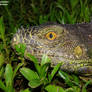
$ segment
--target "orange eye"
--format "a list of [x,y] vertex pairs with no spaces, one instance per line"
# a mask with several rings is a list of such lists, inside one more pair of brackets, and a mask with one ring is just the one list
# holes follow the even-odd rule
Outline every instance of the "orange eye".
[[46,34],[46,38],[50,40],[54,40],[56,37],[56,33],[52,32],[50,32]]

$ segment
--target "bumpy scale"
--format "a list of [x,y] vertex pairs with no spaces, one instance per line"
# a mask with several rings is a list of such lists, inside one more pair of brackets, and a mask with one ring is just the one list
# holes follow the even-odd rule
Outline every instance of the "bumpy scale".
[[[59,63],[62,63],[61,69],[65,71],[78,73],[81,74],[92,74],[92,23],[80,24],[70,25],[72,24],[62,24],[52,23],[48,23],[46,24],[42,24],[44,25],[30,27],[29,29],[25,29],[23,28],[19,29],[17,33],[14,36],[12,40],[12,45],[14,49],[14,45],[21,43],[25,43],[26,45],[26,51],[24,52],[28,52],[30,53],[36,57],[40,60],[43,54],[47,54],[49,58],[50,58],[52,62],[51,62],[53,66]],[[26,55],[25,58],[27,58]]]

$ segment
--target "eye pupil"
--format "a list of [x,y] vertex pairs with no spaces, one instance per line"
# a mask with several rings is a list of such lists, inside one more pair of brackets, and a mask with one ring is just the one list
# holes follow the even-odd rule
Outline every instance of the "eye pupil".
[[54,32],[49,32],[46,34],[46,38],[49,40],[54,40],[56,37],[56,33]]
[[53,38],[53,34],[51,32],[49,35],[50,38]]

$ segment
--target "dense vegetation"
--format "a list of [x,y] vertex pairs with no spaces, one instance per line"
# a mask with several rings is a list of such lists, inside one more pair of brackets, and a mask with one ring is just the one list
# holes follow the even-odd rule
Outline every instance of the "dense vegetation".
[[[92,90],[91,85],[92,87],[92,81],[90,80],[86,80],[85,78],[81,78],[77,75],[71,74],[69,74],[60,70],[59,71],[60,64],[59,64],[52,69],[50,66],[50,62],[49,58],[45,55],[43,55],[41,63],[41,65],[40,65],[37,63],[38,61],[35,57],[28,54],[28,55],[33,63],[34,64],[29,64],[32,63],[32,62],[28,61],[23,58],[25,47],[25,45],[21,44],[19,45],[21,46],[16,46],[16,50],[19,55],[16,55],[14,51],[11,47],[11,40],[13,36],[17,30],[20,26],[29,27],[29,26],[38,25],[47,22],[51,21],[52,22],[56,22],[65,24],[67,23],[72,24],[84,22],[90,22],[92,14],[92,0],[7,0],[9,1],[8,5],[4,6],[5,5],[0,5],[0,92],[33,92],[37,91],[42,92],[91,92]],[[43,70],[41,73],[40,70]],[[21,47],[23,48],[18,48]]]

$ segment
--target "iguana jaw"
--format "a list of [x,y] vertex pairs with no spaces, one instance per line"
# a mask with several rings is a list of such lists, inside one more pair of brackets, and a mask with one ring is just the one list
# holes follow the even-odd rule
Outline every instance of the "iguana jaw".
[[[68,60],[70,59],[66,60],[67,62],[67,63],[64,61],[62,61],[63,65],[62,63],[61,69],[65,71],[72,72],[82,75],[92,75],[92,59],[86,60]],[[60,62],[61,62],[61,61],[60,60]]]
[[[50,54],[50,51],[44,48],[44,50],[47,50],[43,52],[45,53],[44,54],[46,54],[51,60],[51,65],[52,67],[58,64],[58,63],[62,63],[61,68],[63,70],[69,72],[71,72],[82,75],[92,75],[92,59],[77,60],[65,58],[64,56],[59,56],[61,55],[57,56],[56,56],[53,54],[54,55]],[[32,49],[26,52],[27,54],[27,52],[32,54],[33,55],[37,58],[38,58],[38,59],[40,63],[43,54],[40,53],[42,53],[41,50],[41,49],[43,46],[39,49],[38,51],[36,47],[36,52],[34,52],[33,48],[29,48]],[[28,59],[26,56],[24,57]]]

